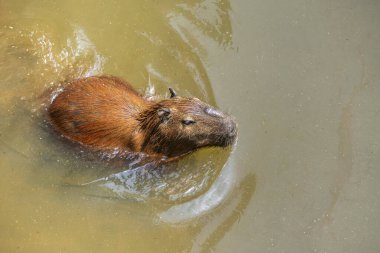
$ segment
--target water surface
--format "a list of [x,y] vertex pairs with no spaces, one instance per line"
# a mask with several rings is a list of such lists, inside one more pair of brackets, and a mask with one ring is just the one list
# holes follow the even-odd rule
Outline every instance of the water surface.
[[[378,252],[380,225],[379,215],[380,113],[380,33],[378,28],[380,6],[377,1],[294,1],[290,2],[266,1],[154,1],[2,1],[0,5],[0,123],[0,225],[1,229],[0,248],[2,252]],[[155,169],[136,167],[116,170],[107,162],[101,162],[85,152],[74,148],[55,135],[44,119],[45,91],[73,78],[102,73],[117,75],[127,80],[141,92],[153,92],[162,96],[168,95],[167,87],[174,87],[180,95],[197,97],[234,115],[239,125],[239,139],[232,149],[207,149],[197,152],[174,165]]]

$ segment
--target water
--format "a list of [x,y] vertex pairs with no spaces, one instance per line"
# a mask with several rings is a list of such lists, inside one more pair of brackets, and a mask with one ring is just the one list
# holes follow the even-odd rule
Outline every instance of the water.
[[[379,209],[380,119],[380,75],[378,71],[380,64],[379,2],[375,1],[296,1],[283,3],[276,1],[185,1],[42,1],[0,1],[0,170],[0,201],[1,252],[279,252],[378,252],[380,245],[377,238],[380,231]],[[167,87],[173,87],[180,95],[195,96],[234,115],[239,125],[239,137],[236,145],[230,149],[207,149],[197,152],[175,164],[155,169],[136,167],[125,171],[107,161],[101,161],[57,137],[44,120],[44,108],[48,102],[45,92],[69,79],[98,73],[114,74],[125,79],[142,92],[152,91],[162,96],[168,95]]]

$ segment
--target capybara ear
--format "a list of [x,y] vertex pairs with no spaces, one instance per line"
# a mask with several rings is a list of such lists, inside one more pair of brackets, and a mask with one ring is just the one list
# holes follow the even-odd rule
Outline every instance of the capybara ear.
[[170,98],[172,98],[177,96],[176,91],[175,93],[174,89],[170,88],[169,87],[170,95],[171,93]]
[[171,112],[169,108],[162,108],[158,109],[157,113],[160,119],[161,123],[164,123],[168,121],[170,117]]

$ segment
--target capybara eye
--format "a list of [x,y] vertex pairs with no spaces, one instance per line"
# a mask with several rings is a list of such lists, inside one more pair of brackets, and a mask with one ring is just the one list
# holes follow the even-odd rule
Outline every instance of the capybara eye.
[[192,120],[182,120],[182,124],[187,125],[195,124],[196,122]]

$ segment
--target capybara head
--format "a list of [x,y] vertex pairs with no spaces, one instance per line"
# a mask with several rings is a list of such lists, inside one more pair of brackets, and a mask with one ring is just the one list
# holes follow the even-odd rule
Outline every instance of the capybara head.
[[141,149],[171,156],[171,157],[188,153],[198,148],[208,146],[218,146],[225,147],[233,143],[237,135],[237,127],[235,121],[228,115],[196,98],[188,98],[177,96],[173,90],[171,90],[171,98],[160,101],[141,114],[140,123],[141,129],[146,131],[146,138]]

